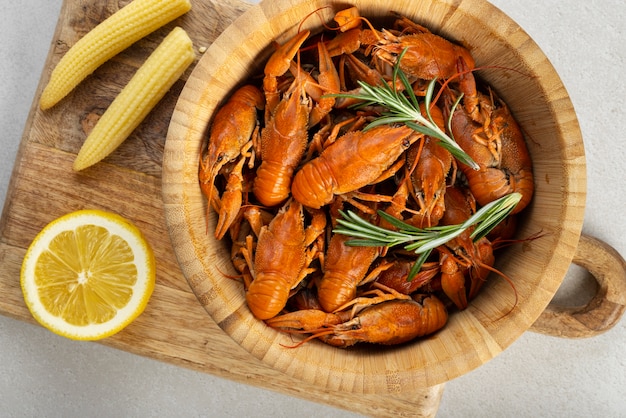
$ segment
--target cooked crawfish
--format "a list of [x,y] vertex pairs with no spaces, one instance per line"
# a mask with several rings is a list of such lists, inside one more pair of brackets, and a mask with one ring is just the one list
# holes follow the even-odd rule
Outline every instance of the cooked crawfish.
[[338,24],[337,29],[341,32],[327,43],[327,47],[330,55],[334,57],[344,54],[351,54],[358,50],[362,44],[366,45],[375,43],[379,36],[376,30],[362,30],[362,22],[369,23],[366,19],[360,16],[360,13],[356,7],[352,7],[340,11],[336,13],[333,20]]
[[425,28],[412,22],[405,18],[399,18],[396,23],[403,31],[399,33],[383,29],[380,37],[373,50],[373,55],[379,62],[386,63],[391,66],[395,65],[399,55],[406,49],[405,53],[399,63],[400,67],[405,74],[420,79],[431,80],[436,78],[447,79],[457,74],[457,61],[459,57],[463,58],[470,69],[475,66],[473,58],[467,49],[448,40],[432,33]]
[[[475,62],[468,50],[399,15],[392,28],[377,29],[353,7],[338,12],[334,18],[338,26],[315,35],[303,30],[275,49],[261,73],[240,89],[216,113],[209,140],[208,152],[201,156],[199,177],[201,189],[218,215],[215,237],[231,239],[231,260],[242,279],[248,305],[253,315],[271,327],[291,333],[307,334],[299,345],[316,338],[336,347],[348,347],[358,343],[398,344],[438,331],[448,320],[447,306],[465,310],[492,271],[511,281],[494,268],[494,250],[514,241],[515,217],[485,238],[473,242],[471,228],[434,250],[411,281],[406,280],[419,256],[405,249],[346,245],[351,238],[336,231],[341,208],[348,205],[380,227],[393,229],[396,224],[378,214],[379,209],[417,228],[464,223],[481,206],[511,192],[520,191],[523,196],[516,213],[529,203],[533,192],[532,166],[522,133],[504,102],[474,80]],[[458,162],[427,130],[417,132],[395,117],[395,123],[363,129],[370,121],[395,113],[384,104],[362,98],[366,83],[377,93],[395,90],[410,98],[426,95],[426,87],[435,89],[420,107],[424,116],[428,100],[431,119],[459,144],[480,167],[475,171]],[[393,66],[398,66],[407,77],[392,77]],[[452,105],[462,93],[462,100],[452,114]]]
[[243,202],[244,186],[246,182],[243,175],[243,168],[247,158],[251,158],[248,150],[253,144],[250,142],[242,148],[242,155],[237,162],[228,175],[227,182],[219,204],[218,215],[218,221],[215,230],[215,236],[218,240],[222,238],[239,215],[241,207]]
[[314,236],[307,236],[304,225],[304,217],[302,205],[298,201],[290,200],[279,212],[268,226],[263,226],[259,235],[254,257],[254,265],[252,270],[254,278],[246,293],[246,300],[251,311],[259,319],[268,319],[278,314],[285,306],[290,295],[290,291],[310,272],[309,265],[315,256],[316,249],[308,247],[318,237]]
[[388,267],[377,276],[376,282],[388,287],[398,292],[409,295],[417,291],[431,281],[436,275],[440,273],[439,262],[426,262],[414,278],[409,282],[408,275],[416,260],[403,257],[393,260]]
[[324,260],[324,273],[318,285],[318,294],[319,302],[323,310],[327,312],[333,312],[338,308],[356,297],[357,287],[365,278],[372,263],[380,254],[381,249],[377,247],[367,247],[349,246],[344,243],[351,238],[345,235],[333,234],[330,240]]
[[[364,55],[372,55],[375,64],[380,74],[388,74],[391,67],[396,64],[399,55],[407,49],[399,64],[403,72],[411,77],[427,80],[431,80],[435,78],[448,79],[457,73],[456,64],[458,58],[463,58],[469,67],[474,68],[474,61],[470,52],[465,48],[431,32],[426,28],[400,16],[395,21],[395,30],[382,29],[381,31],[374,29],[370,22],[359,15],[358,11],[348,10],[336,20],[343,32],[330,41],[327,45],[331,55],[351,54],[364,47]],[[370,29],[361,30],[361,22],[365,22],[369,25]]]
[[305,164],[294,176],[291,191],[294,198],[306,206],[318,208],[331,202],[335,195],[351,192],[374,182],[390,167],[411,144],[421,137],[410,128],[403,126],[396,127],[386,126],[379,126],[365,132],[361,131],[349,132],[342,136],[322,151],[318,157]]
[[[262,93],[257,87],[247,84],[236,90],[227,102],[218,110],[212,123],[206,156],[201,156],[199,175],[199,179],[202,192],[207,198],[209,203],[223,212],[220,216],[223,226],[215,232],[216,238],[220,239],[224,236],[225,230],[224,226],[227,222],[223,218],[224,214],[231,219],[235,217],[239,209],[236,204],[230,201],[220,203],[215,201],[220,197],[214,195],[215,179],[225,165],[239,158],[244,150],[250,149],[250,144],[255,138],[255,133],[258,129],[257,110],[263,109],[265,101]],[[237,186],[231,183],[231,189]]]
[[252,192],[262,204],[268,206],[275,206],[285,201],[289,196],[294,171],[305,152],[308,142],[308,124],[310,109],[310,102],[306,97],[302,97],[299,86],[295,81],[286,96],[278,105],[266,125],[261,132],[261,164],[257,170]]
[[[408,222],[418,227],[427,227],[437,225],[442,216],[445,209],[444,198],[449,174],[457,164],[449,151],[438,144],[439,140],[426,135],[423,145],[413,144],[407,153],[408,165],[415,164],[415,168],[409,175],[410,192],[416,199],[419,209],[417,214]],[[444,120],[442,111],[434,105],[430,110],[431,115],[440,128],[444,130]]]
[[390,300],[367,307],[351,318],[346,311],[339,313],[326,313],[322,311],[310,310],[290,313],[276,317],[266,322],[269,326],[289,332],[304,330],[312,335],[299,344],[305,343],[311,339],[317,338],[331,345],[344,348],[359,343],[375,343],[385,345],[392,345],[404,343],[425,335],[431,334],[442,328],[447,321],[448,315],[443,303],[435,295],[415,295],[412,299]]
[[277,49],[270,57],[264,68],[263,90],[266,102],[265,111],[265,121],[269,120],[275,109],[281,99],[278,87],[278,78],[286,73],[290,68],[293,59],[302,45],[311,33],[308,31],[303,31],[298,33],[282,45],[280,45]]
[[[440,255],[441,285],[444,292],[459,309],[465,309],[468,305],[468,301],[474,297],[486,279],[495,260],[493,256],[493,248],[487,238],[483,238],[475,243],[470,236],[474,228],[469,228],[456,238],[437,248]],[[441,225],[449,225],[462,223],[470,217],[476,210],[476,203],[472,194],[466,190],[456,187],[449,187],[445,196],[446,210],[441,220]],[[469,290],[466,284],[466,279],[469,280]]]
[[317,45],[319,63],[318,70],[317,79],[307,72],[302,69],[299,65],[292,61],[291,68],[292,75],[300,80],[300,82],[310,98],[315,103],[312,107],[309,120],[309,128],[317,125],[333,110],[335,103],[335,98],[329,94],[340,92],[340,77],[324,43],[319,41]]
[[[518,192],[522,194],[522,198],[512,213],[518,213],[528,205],[534,192],[534,183],[532,169],[532,164],[522,131],[505,103],[497,97],[487,96],[477,91],[472,92],[467,97],[475,97],[470,106],[459,106],[452,115],[451,123],[452,133],[459,146],[479,165],[479,169],[475,170],[463,164],[458,165],[467,178],[471,190],[480,205],[484,205],[508,194]],[[466,72],[462,77],[471,79],[466,85],[475,86],[471,72]]]

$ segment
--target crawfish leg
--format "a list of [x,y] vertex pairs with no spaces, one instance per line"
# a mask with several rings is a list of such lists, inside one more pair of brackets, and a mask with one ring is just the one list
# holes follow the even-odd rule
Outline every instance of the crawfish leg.
[[278,83],[277,78],[288,71],[292,60],[298,51],[300,47],[309,36],[310,31],[301,31],[292,38],[278,48],[269,59],[264,70],[265,76],[263,82],[263,88],[266,96],[265,117],[266,122],[269,119],[280,100],[280,96],[278,90]]
[[220,201],[218,221],[215,231],[215,235],[216,239],[222,239],[225,234],[234,221],[238,218],[243,200],[243,186],[244,180],[242,172],[245,162],[247,158],[252,158],[253,153],[249,151],[252,146],[252,141],[249,141],[241,150],[241,157],[231,172],[228,177],[227,184],[224,192]]

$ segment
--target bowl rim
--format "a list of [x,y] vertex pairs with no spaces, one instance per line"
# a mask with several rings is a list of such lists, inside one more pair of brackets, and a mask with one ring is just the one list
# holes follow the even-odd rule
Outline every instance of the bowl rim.
[[[279,345],[285,342],[285,336],[272,330],[253,318],[242,301],[242,288],[236,283],[215,283],[207,275],[210,270],[230,268],[216,253],[206,253],[205,230],[200,231],[197,218],[204,216],[206,205],[200,192],[197,177],[197,162],[212,111],[220,102],[213,94],[215,90],[230,91],[239,80],[223,80],[225,73],[252,74],[246,63],[259,62],[259,57],[268,55],[270,39],[283,39],[295,33],[299,19],[296,9],[314,10],[323,5],[362,6],[371,2],[354,0],[342,1],[267,0],[252,6],[221,34],[198,61],[179,97],[169,128],[164,151],[162,185],[166,220],[173,246],[182,271],[201,304],[216,323],[250,354],[276,369],[309,383],[359,393],[397,393],[440,384],[466,373],[492,359],[510,345],[528,329],[547,305],[558,288],[573,258],[582,228],[586,190],[584,147],[575,112],[566,90],[554,68],[535,42],[515,22],[494,6],[483,0],[469,0],[457,5],[457,1],[412,1],[412,6],[426,5],[434,10],[438,7],[455,11],[446,15],[446,21],[471,18],[493,27],[500,42],[506,41],[515,46],[516,52],[528,68],[533,68],[550,81],[541,87],[563,146],[559,150],[564,174],[559,224],[548,244],[538,244],[538,250],[553,249],[553,256],[544,267],[546,280],[523,301],[525,309],[510,318],[515,324],[515,332],[504,331],[502,321],[492,319],[498,314],[472,305],[466,311],[454,313],[447,327],[460,322],[471,324],[473,329],[458,331],[477,339],[472,350],[459,352],[460,356],[439,361],[437,354],[421,352],[419,356],[412,352],[413,346],[403,346],[390,355],[390,351],[369,349],[346,352],[357,359],[357,366],[348,363],[350,358],[323,344],[296,350],[286,350]],[[453,347],[456,339],[443,330],[434,337]],[[385,372],[368,372],[368,363],[385,362]],[[327,362],[318,361],[312,370],[306,370],[312,356],[328,358]],[[241,46],[244,40],[261,53],[252,55]],[[452,24],[445,26],[433,31],[447,37]],[[420,368],[406,362],[422,362],[427,358],[427,367]],[[502,304],[510,302],[508,297],[501,300]],[[462,43],[468,40],[450,37]],[[427,27],[433,23],[419,21]]]

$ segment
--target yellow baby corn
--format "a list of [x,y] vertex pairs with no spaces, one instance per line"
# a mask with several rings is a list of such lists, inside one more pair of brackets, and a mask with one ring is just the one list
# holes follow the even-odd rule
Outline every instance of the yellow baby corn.
[[78,171],[88,167],[103,159],[119,146],[135,129],[171,87],[194,60],[195,56],[191,39],[182,28],[176,26],[148,58],[114,100],[98,121],[86,139],[77,156],[73,166],[74,170]]
[[62,99],[84,79],[105,62],[140,39],[190,10],[191,6],[190,0],[134,0],[95,27],[71,47],[59,62],[53,71],[40,99],[40,107],[45,110],[53,106]]

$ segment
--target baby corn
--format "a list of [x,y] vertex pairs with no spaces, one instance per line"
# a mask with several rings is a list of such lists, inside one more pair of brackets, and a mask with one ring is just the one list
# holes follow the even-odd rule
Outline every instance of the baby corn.
[[59,62],[53,71],[49,81],[40,98],[40,107],[45,110],[53,106],[62,99],[84,79],[105,62],[140,39],[190,10],[191,6],[190,0],[134,0],[95,27],[71,47]]
[[192,42],[186,32],[181,27],[175,27],[148,58],[114,100],[98,121],[88,136],[80,150],[74,162],[73,169],[78,171],[88,167],[103,159],[118,147],[135,129],[195,59]]

